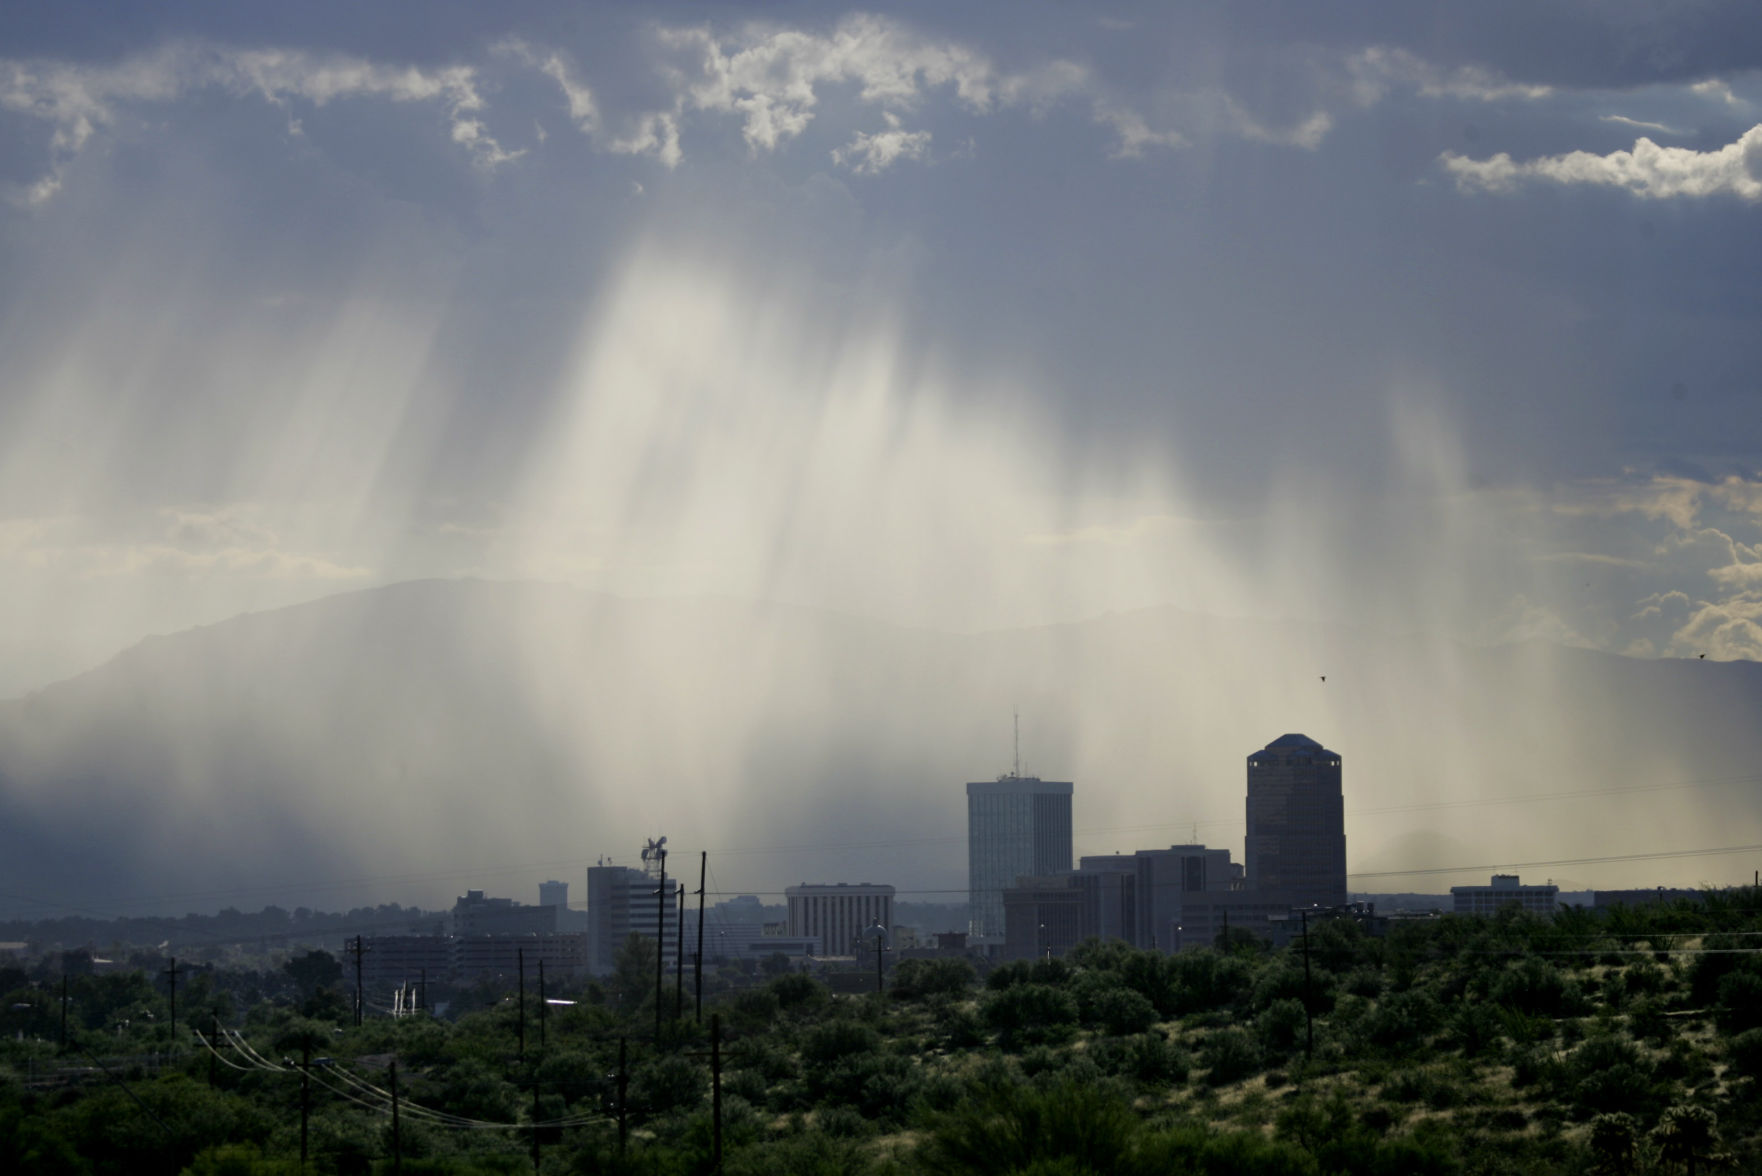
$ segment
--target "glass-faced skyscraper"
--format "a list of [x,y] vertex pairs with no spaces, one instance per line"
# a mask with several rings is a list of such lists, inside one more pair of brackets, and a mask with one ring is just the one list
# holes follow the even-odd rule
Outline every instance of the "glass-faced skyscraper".
[[1298,906],[1339,906],[1347,902],[1341,756],[1302,734],[1287,734],[1247,757],[1245,872],[1247,887]]
[[970,932],[976,939],[1002,941],[1005,935],[1003,890],[1022,876],[1043,876],[1072,869],[1072,783],[1040,780],[1011,774],[992,781],[968,783]]

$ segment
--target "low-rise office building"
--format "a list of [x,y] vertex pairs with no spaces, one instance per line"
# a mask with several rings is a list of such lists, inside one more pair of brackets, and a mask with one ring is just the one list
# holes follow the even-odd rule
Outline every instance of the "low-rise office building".
[[1558,887],[1552,884],[1523,886],[1518,875],[1495,874],[1487,886],[1456,886],[1451,888],[1453,913],[1460,915],[1491,915],[1506,907],[1514,907],[1532,913],[1550,915],[1557,909]]

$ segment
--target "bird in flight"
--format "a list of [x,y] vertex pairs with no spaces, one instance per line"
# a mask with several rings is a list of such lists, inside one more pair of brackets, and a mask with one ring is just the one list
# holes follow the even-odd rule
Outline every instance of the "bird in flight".
[[1321,674],[1320,679],[1324,684],[1326,680],[1326,675],[1322,675]]

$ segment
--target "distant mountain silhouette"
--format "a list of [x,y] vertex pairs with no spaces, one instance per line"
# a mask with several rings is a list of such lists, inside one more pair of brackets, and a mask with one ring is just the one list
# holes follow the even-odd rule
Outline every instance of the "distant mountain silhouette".
[[[1009,767],[1012,708],[1022,712],[1025,769],[1075,782],[1079,853],[1134,849],[1198,838],[1240,852],[1244,756],[1284,733],[1304,732],[1344,755],[1352,869],[1546,860],[1762,842],[1762,664],[1639,660],[1538,644],[1475,650],[1432,639],[1155,609],[1042,628],[954,636],[805,609],[716,600],[628,600],[541,584],[424,581],[347,594],[145,641],[91,672],[0,706],[0,912],[31,910],[19,896],[124,913],[394,901],[441,905],[469,884],[531,901],[530,881],[554,874],[582,898],[581,866],[603,855],[632,860],[642,838],[664,833],[682,854],[707,846],[721,888],[774,891],[803,880],[887,881],[953,902],[965,879],[965,782]],[[1706,858],[1607,868],[1635,885],[1748,877],[1754,862]],[[1404,861],[1400,852],[1436,829],[1478,854],[1473,862]],[[1354,880],[1353,890],[1443,890],[1449,880]],[[1609,793],[1501,805],[1462,802],[1593,790]]]

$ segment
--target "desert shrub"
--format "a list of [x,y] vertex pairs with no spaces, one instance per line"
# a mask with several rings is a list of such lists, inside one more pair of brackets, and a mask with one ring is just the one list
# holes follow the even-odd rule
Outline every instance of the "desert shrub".
[[764,1106],[769,1092],[769,1085],[763,1075],[755,1070],[743,1069],[731,1071],[725,1074],[722,1084],[724,1094],[738,1096],[754,1106]]
[[1252,979],[1253,966],[1240,956],[1224,955],[1210,949],[1200,949],[1170,957],[1169,961],[1172,978],[1174,1012],[1181,1015],[1220,1008],[1232,1004],[1242,992],[1248,988]]
[[1498,1007],[1481,1002],[1459,1004],[1449,1019],[1450,1038],[1466,1057],[1476,1057],[1498,1042],[1503,1026]]
[[726,1064],[733,1069],[748,1069],[760,1074],[767,1083],[773,1083],[793,1075],[797,1069],[790,1053],[771,1037],[741,1038],[726,1053]]
[[1245,1079],[1258,1072],[1261,1066],[1261,1052],[1253,1037],[1242,1028],[1230,1027],[1215,1031],[1208,1037],[1202,1050],[1201,1059],[1207,1070],[1206,1082],[1213,1086],[1224,1085]]
[[1673,1027],[1661,1001],[1651,996],[1643,996],[1630,1003],[1628,1014],[1629,1031],[1637,1038],[1662,1043],[1668,1041],[1673,1034]]
[[1737,1035],[1727,1044],[1726,1051],[1732,1070],[1738,1075],[1762,1081],[1762,1028],[1747,1030]]
[[1436,1027],[1440,1012],[1434,999],[1420,987],[1390,994],[1377,1002],[1376,1009],[1365,1019],[1364,1028],[1367,1039],[1380,1046],[1410,1049]]
[[1687,979],[1690,1004],[1699,1007],[1714,1005],[1718,1000],[1720,983],[1725,976],[1739,969],[1739,961],[1746,958],[1732,951],[1752,946],[1741,937],[1728,934],[1712,934],[1704,937],[1702,946],[1707,950],[1695,957],[1687,972]]
[[1191,1065],[1191,1058],[1185,1051],[1156,1033],[1144,1033],[1133,1036],[1102,1038],[1092,1043],[1088,1052],[1091,1059],[1102,1074],[1154,1086],[1170,1086],[1184,1083]]
[[1110,1035],[1123,1036],[1145,1032],[1157,1021],[1157,1010],[1148,998],[1133,989],[1115,986],[1104,991],[1094,1000],[1094,1019]]
[[966,1049],[982,1044],[985,1039],[985,1025],[977,1013],[963,1005],[947,1007],[939,1012],[937,1019],[937,1028],[942,1037],[944,1046],[950,1049]]
[[774,978],[767,986],[768,991],[776,998],[781,1009],[786,1010],[822,1004],[830,999],[830,992],[824,984],[802,973],[789,973]]
[[1283,1054],[1299,1047],[1305,1040],[1307,1018],[1302,1003],[1296,999],[1287,998],[1274,1001],[1256,1019],[1256,1032],[1263,1047],[1270,1053]]
[[1752,968],[1735,970],[1722,977],[1717,985],[1718,1003],[1715,1013],[1716,1022],[1723,1033],[1734,1034],[1762,1027],[1762,973]]
[[1593,1115],[1601,1113],[1643,1113],[1655,1106],[1651,1065],[1629,1041],[1610,1035],[1590,1038],[1575,1051],[1567,1063],[1573,1105],[1580,1114]]
[[728,1011],[729,1026],[733,1031],[749,1033],[763,1031],[774,1022],[782,1006],[777,993],[772,986],[740,993],[734,999]]
[[1578,984],[1552,965],[1532,955],[1509,967],[1494,981],[1490,995],[1494,1001],[1511,1009],[1528,1014],[1550,1016],[1581,1015],[1588,1010],[1588,1003]]
[[803,1034],[800,1041],[800,1049],[804,1063],[810,1067],[829,1064],[854,1054],[875,1052],[882,1042],[879,1033],[872,1027],[861,1022],[842,1019],[836,1019],[812,1027]]
[[1372,968],[1358,968],[1347,974],[1341,984],[1343,991],[1353,995],[1375,999],[1382,994],[1385,986],[1381,972]]
[[939,994],[956,995],[965,994],[974,984],[976,976],[973,966],[966,959],[911,959],[902,961],[894,971],[892,991],[896,997],[906,1000],[918,1000]]
[[1620,1112],[1598,1114],[1592,1121],[1589,1139],[1590,1148],[1599,1169],[1610,1172],[1627,1172],[1632,1170],[1639,1136],[1639,1125],[1632,1115]]
[[1176,1016],[1182,1009],[1179,993],[1178,967],[1174,959],[1156,952],[1134,951],[1121,957],[1113,970],[1123,984],[1149,999],[1161,1017]]
[[1196,1125],[1186,1125],[1150,1135],[1140,1149],[1138,1170],[1147,1173],[1202,1173],[1206,1176],[1316,1176],[1320,1170],[1314,1157],[1298,1146],[1249,1131],[1215,1132]]
[[703,1067],[685,1057],[673,1055],[649,1061],[635,1068],[630,1078],[629,1093],[633,1109],[645,1115],[655,1115],[694,1110],[704,1098],[708,1087],[708,1076]]
[[1141,1130],[1140,1121],[1123,1098],[1111,1090],[1091,1084],[1064,1084],[1045,1089],[1028,1086],[990,1086],[949,1113],[936,1116],[912,1160],[918,1171],[949,1176],[1012,1176],[1042,1165],[1034,1170],[1107,1173],[1127,1171]]
[[1047,985],[1026,983],[1016,984],[988,995],[982,1006],[982,1015],[989,1026],[998,1031],[1005,1048],[1015,1049],[1024,1044],[1067,1040],[1074,1030],[1078,1019],[1077,1004],[1068,993]]
[[1520,1089],[1539,1085],[1550,1088],[1558,1086],[1564,1077],[1564,1068],[1551,1050],[1537,1045],[1515,1050],[1511,1058],[1513,1070],[1512,1085]]

